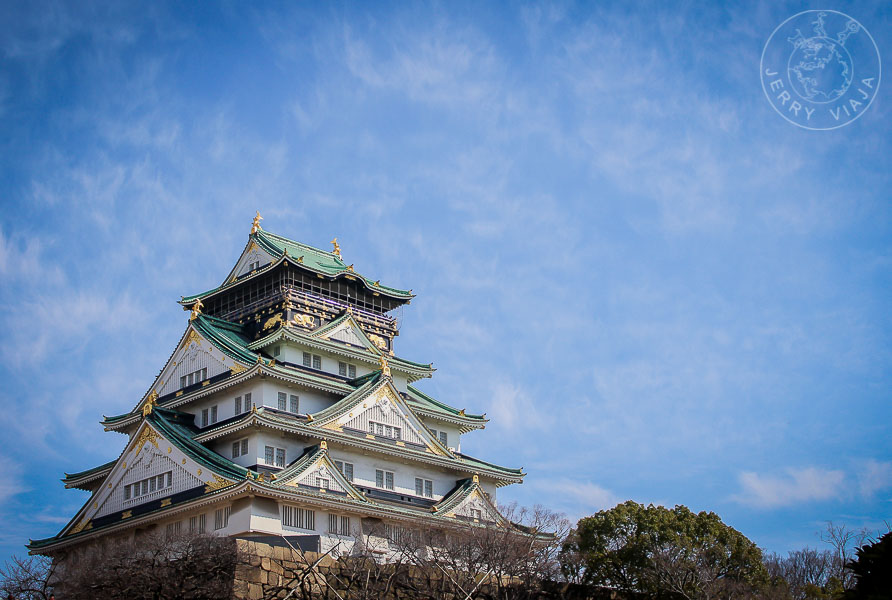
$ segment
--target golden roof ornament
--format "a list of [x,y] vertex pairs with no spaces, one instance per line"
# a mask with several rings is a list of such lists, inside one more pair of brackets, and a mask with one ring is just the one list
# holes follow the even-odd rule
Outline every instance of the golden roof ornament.
[[159,396],[157,391],[153,390],[149,396],[146,402],[143,406],[142,413],[143,411],[143,417],[149,416],[152,412],[155,406],[157,406],[157,400]]
[[323,440],[320,443],[320,448],[324,450],[327,450],[328,446],[327,445],[327,441]]
[[390,369],[388,365],[387,358],[383,355],[381,355],[380,360],[380,366],[382,373],[382,375],[386,377],[390,377],[391,373]]
[[251,234],[255,234],[262,229],[260,225],[260,221],[264,219],[257,210],[256,216],[254,218],[252,223]]
[[192,321],[196,319],[201,312],[204,306],[200,299],[197,299],[195,303],[191,306],[191,314],[189,320]]
[[330,242],[332,243],[334,248],[333,249],[332,253],[338,257],[339,258],[341,258],[340,246],[339,245],[336,237]]

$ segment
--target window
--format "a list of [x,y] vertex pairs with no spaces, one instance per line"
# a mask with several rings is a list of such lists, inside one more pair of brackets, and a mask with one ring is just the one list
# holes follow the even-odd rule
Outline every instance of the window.
[[248,264],[248,271],[254,271],[260,268],[260,262],[258,259],[257,261],[253,261]]
[[316,486],[322,489],[330,489],[330,480],[327,478],[316,477]]
[[421,478],[415,478],[415,491],[417,496],[422,496],[428,498],[432,498],[433,496],[432,488],[433,484],[432,480]]
[[133,499],[158,491],[165,490],[172,487],[172,472],[165,473],[141,480],[132,484],[125,485],[124,490],[125,500]]
[[278,345],[273,348],[273,356],[276,357],[280,356],[281,350],[281,346]]
[[434,438],[438,439],[440,443],[444,446],[448,446],[448,436],[447,432],[443,431],[439,431],[435,429],[430,429],[431,432]]
[[206,515],[204,514],[194,516],[189,518],[189,533],[204,533],[206,529]]
[[203,368],[180,377],[180,388],[184,388],[200,382],[207,378],[207,368]]
[[470,511],[471,517],[475,519],[480,520],[482,519],[482,512],[480,509],[476,509],[472,508]]
[[212,424],[217,422],[218,418],[218,407],[219,406],[215,405],[210,408],[210,421]]
[[390,471],[380,470],[376,470],[376,487],[390,490],[394,490],[394,473]]
[[322,369],[322,360],[321,356],[312,354],[308,352],[303,352],[302,357],[304,367],[311,367],[320,370]]
[[284,392],[278,392],[278,409],[281,411],[287,411],[287,394]]
[[290,412],[296,414],[299,412],[299,397],[296,395],[290,395]]
[[209,423],[209,414],[208,409],[203,409],[202,412],[201,423],[202,427],[207,427]]
[[385,523],[383,527],[383,532],[384,538],[388,540],[388,542],[399,544],[400,543],[406,543],[416,541],[414,532],[406,527]]
[[342,473],[347,480],[347,481],[353,482],[354,465],[351,463],[339,461],[335,461],[336,468]]
[[243,456],[248,454],[248,439],[247,438],[233,442],[232,447],[232,458],[235,458],[239,456]]
[[356,377],[356,369],[355,365],[350,364],[343,362],[339,362],[339,375],[348,377],[352,379]]
[[215,516],[214,529],[217,530],[227,527],[231,512],[231,508],[232,507],[228,506],[221,509],[217,509],[215,512]]
[[182,522],[179,521],[174,523],[168,523],[166,526],[166,535],[169,537],[180,534],[181,530]]
[[309,530],[315,530],[315,515],[314,511],[293,506],[286,505],[282,505],[282,520],[283,526]]
[[284,448],[275,448],[271,446],[265,446],[264,462],[268,465],[273,465],[284,468],[286,459],[286,453]]
[[401,440],[401,428],[371,421],[369,423],[369,430],[372,434],[397,440]]
[[347,536],[345,535],[350,535],[350,518],[346,516],[341,516],[333,514],[329,514],[329,526],[328,531],[333,534]]
[[198,529],[199,533],[204,533],[206,530],[206,514],[203,514],[199,515],[199,524]]
[[245,393],[244,396],[244,402],[242,396],[236,397],[234,401],[234,414],[237,415],[244,413],[250,412],[251,408],[251,393]]

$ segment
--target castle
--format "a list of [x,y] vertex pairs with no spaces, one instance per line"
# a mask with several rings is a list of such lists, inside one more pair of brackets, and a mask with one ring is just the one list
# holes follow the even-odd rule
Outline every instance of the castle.
[[336,238],[331,253],[262,230],[258,213],[239,259],[220,287],[180,300],[189,315],[185,330],[158,376],[129,413],[103,419],[104,429],[129,436],[121,454],[111,462],[64,477],[64,486],[89,491],[92,496],[56,536],[30,543],[31,553],[55,556],[109,535],[129,535],[149,530],[173,533],[204,532],[233,536],[285,536],[305,548],[325,552],[337,547],[347,552],[360,535],[392,536],[393,532],[439,523],[500,521],[495,492],[501,486],[522,482],[522,470],[503,467],[461,453],[461,436],[486,427],[485,415],[471,414],[438,401],[412,386],[433,374],[433,366],[398,357],[393,348],[399,325],[392,313],[415,297],[408,291],[389,287],[358,273],[342,259]]

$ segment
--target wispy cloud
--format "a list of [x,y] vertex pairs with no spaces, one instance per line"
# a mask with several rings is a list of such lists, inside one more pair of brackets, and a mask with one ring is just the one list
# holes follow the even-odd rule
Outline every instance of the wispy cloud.
[[736,502],[757,508],[772,509],[815,502],[836,501],[857,497],[863,500],[869,500],[879,492],[892,487],[892,463],[871,459],[854,464],[849,471],[811,467],[786,469],[784,474],[761,474],[754,472],[741,472],[738,477],[740,491],[732,497]]

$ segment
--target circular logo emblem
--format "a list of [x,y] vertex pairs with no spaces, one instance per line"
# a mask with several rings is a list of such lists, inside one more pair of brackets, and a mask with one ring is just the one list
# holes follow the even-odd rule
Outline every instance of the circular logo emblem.
[[868,31],[856,20],[840,12],[828,10],[809,10],[790,17],[775,29],[764,46],[760,67],[762,86],[767,98],[777,112],[794,125],[813,130],[828,130],[844,126],[861,116],[871,104],[878,90],[881,74],[881,63],[878,48]]

